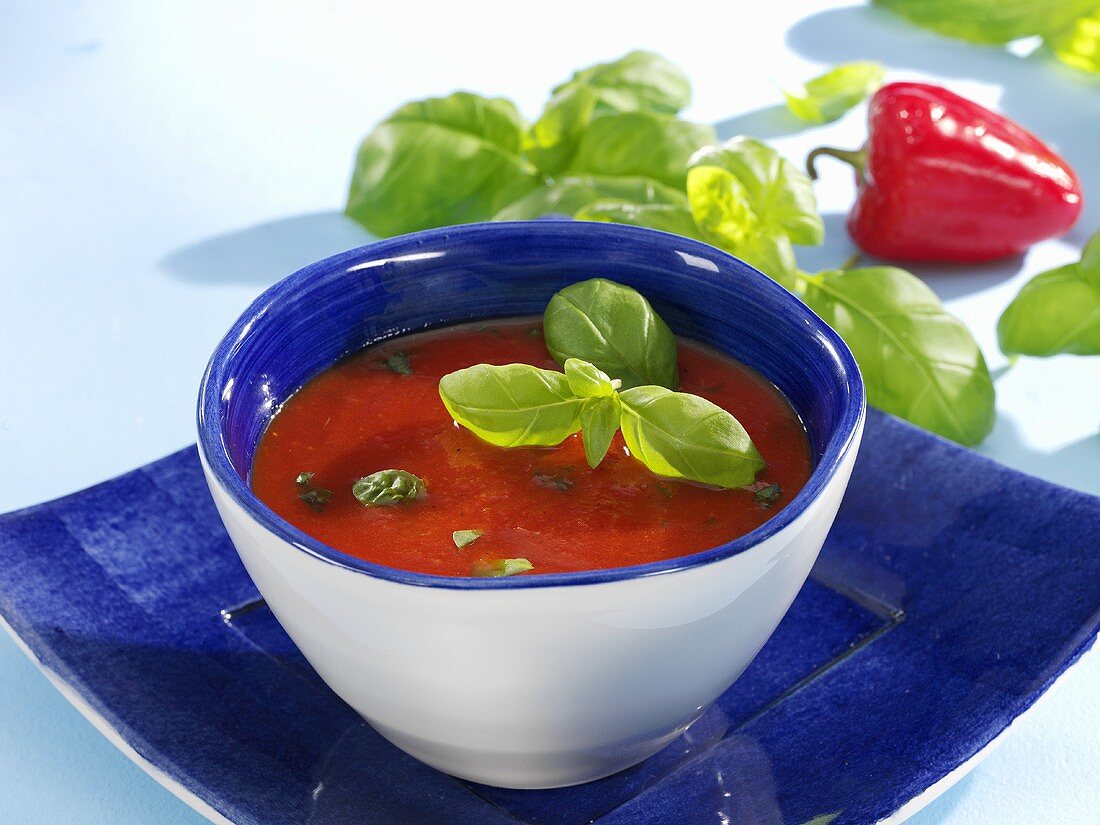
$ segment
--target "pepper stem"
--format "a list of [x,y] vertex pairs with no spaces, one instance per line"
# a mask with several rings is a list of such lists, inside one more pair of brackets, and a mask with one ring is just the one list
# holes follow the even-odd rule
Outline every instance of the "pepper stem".
[[813,149],[806,158],[806,169],[811,180],[817,180],[816,159],[823,155],[835,158],[849,164],[855,169],[858,181],[861,185],[865,184],[866,149],[850,150],[824,146]]

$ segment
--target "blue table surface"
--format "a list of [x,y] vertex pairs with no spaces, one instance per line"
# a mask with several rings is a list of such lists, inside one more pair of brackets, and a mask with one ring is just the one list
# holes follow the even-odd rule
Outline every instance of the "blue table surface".
[[[208,354],[234,318],[261,289],[307,262],[371,239],[340,213],[355,145],[371,124],[403,100],[465,88],[512,97],[529,116],[537,113],[547,89],[575,68],[643,46],[663,53],[688,70],[697,94],[688,116],[718,124],[722,137],[745,133],[769,140],[795,161],[817,144],[858,146],[865,131],[860,111],[826,127],[804,128],[780,108],[780,91],[843,59],[878,59],[895,78],[931,79],[1000,109],[1052,142],[1075,167],[1086,185],[1086,215],[1069,235],[1005,262],[968,268],[922,268],[918,272],[973,329],[998,377],[998,423],[980,451],[1020,470],[1100,495],[1100,358],[1025,359],[1008,369],[995,344],[995,319],[1028,276],[1074,258],[1090,231],[1100,226],[1100,80],[1062,67],[1030,42],[1005,50],[966,46],[912,28],[876,8],[817,2],[774,2],[744,18],[681,2],[674,16],[570,2],[556,3],[553,15],[525,6],[522,14],[467,2],[425,11],[414,4],[222,4],[207,0],[181,5],[112,2],[41,5],[19,1],[6,3],[0,27],[0,245],[6,260],[0,287],[0,511],[63,495],[153,459],[192,441],[194,394]],[[203,820],[114,749],[56,692],[9,638],[0,633],[0,821],[18,823],[195,823]],[[1024,822],[1093,823],[1100,821],[1100,652],[1092,651],[1075,666],[973,773],[910,821],[922,825]],[[841,167],[824,168],[817,192],[829,235],[824,247],[800,251],[800,265],[811,270],[839,264],[854,251],[842,228],[853,182]]]

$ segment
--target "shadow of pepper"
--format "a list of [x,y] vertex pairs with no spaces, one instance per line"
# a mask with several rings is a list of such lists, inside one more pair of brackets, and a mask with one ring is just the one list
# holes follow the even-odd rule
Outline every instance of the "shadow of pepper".
[[159,262],[170,275],[184,281],[216,284],[270,284],[306,265],[339,252],[369,243],[375,239],[368,231],[341,212],[332,211],[299,215],[260,224],[202,240],[172,253]]

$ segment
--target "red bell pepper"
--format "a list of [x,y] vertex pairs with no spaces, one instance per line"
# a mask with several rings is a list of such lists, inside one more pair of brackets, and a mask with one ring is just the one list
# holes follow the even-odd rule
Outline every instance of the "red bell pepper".
[[1011,120],[943,88],[923,83],[899,82],[883,86],[869,102],[869,140],[860,151],[847,151],[824,147],[813,151],[806,161],[811,177],[817,178],[814,163],[821,154],[849,161],[857,170],[858,198],[846,224],[854,241],[863,251],[881,258],[898,261],[976,262],[1021,253],[1034,243],[1067,232],[1082,211],[1081,186],[1072,168],[1043,142]]

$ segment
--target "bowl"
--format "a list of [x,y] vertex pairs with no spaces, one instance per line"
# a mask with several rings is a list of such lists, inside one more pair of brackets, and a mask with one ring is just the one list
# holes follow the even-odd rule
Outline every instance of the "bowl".
[[[677,737],[739,676],[775,629],[808,575],[837,511],[855,460],[865,418],[864,389],[855,361],[839,337],[790,293],[741,261],[704,244],[659,231],[566,220],[456,226],[385,240],[311,264],[268,289],[239,318],[213,353],[199,392],[198,421],[200,455],[213,498],[238,553],[270,609],[324,681],[388,740],[429,765],[464,779],[512,788],[556,788],[600,778],[639,762]],[[252,457],[266,425],[284,401],[317,373],[366,345],[406,333],[477,320],[540,314],[553,293],[571,283],[598,276],[629,284],[645,294],[676,333],[725,351],[766,375],[783,391],[807,425],[815,466],[806,486],[768,522],[745,536],[701,553],[638,566],[498,579],[449,578],[397,570],[354,558],[317,541],[278,517],[251,493],[248,481]]]

